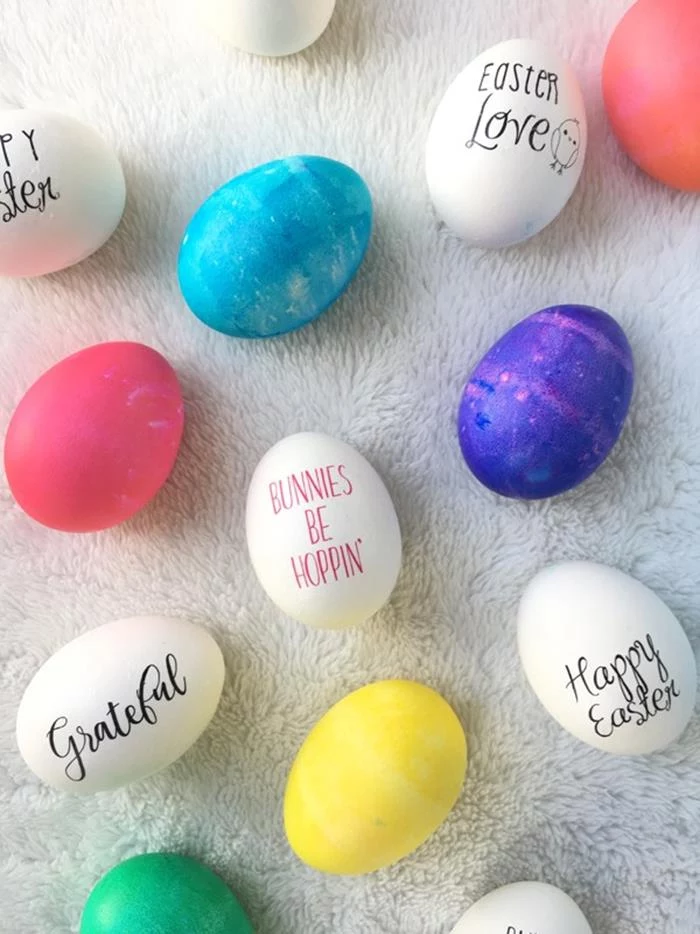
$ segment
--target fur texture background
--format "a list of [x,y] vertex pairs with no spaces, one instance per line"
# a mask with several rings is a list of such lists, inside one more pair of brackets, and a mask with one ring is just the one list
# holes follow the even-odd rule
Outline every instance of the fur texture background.
[[[53,533],[29,521],[0,483],[0,931],[27,934],[74,932],[89,888],[113,863],[146,850],[171,849],[197,856],[224,875],[263,934],[446,934],[471,902],[498,885],[531,877],[561,886],[581,904],[596,934],[693,934],[700,929],[700,720],[695,718],[680,744],[647,759],[617,760],[571,739],[546,715],[525,683],[516,654],[514,612],[521,589],[541,566],[558,559],[591,558],[618,566],[653,587],[678,615],[696,649],[700,646],[700,328],[699,199],[667,190],[641,175],[619,151],[605,122],[598,83],[605,44],[627,0],[340,0],[328,33],[301,56],[279,61],[252,59],[196,31],[168,0],[3,0],[0,27],[0,95],[7,106],[54,106],[93,124],[114,142],[125,167],[130,195],[123,224],[104,250],[74,269],[38,281],[0,281],[0,430],[27,386],[51,364],[84,345],[110,339],[138,339],[162,350],[180,373],[187,398],[187,436],[171,481],[148,510],[113,532],[78,537]],[[205,736],[180,762],[152,779],[112,794],[77,800],[45,788],[27,771],[15,747],[13,722],[22,691],[38,666],[69,638],[110,619],[146,612],[183,615],[212,628],[225,652],[228,675],[221,707]],[[205,329],[182,305],[174,270],[184,224],[200,201],[226,179],[260,162],[301,151],[341,158],[363,173],[375,195],[378,224],[367,261],[347,295],[313,326],[282,340],[243,343]],[[424,679],[451,700],[469,732],[471,762],[465,791],[448,823],[415,855],[392,869],[363,879],[325,878],[293,859],[282,832],[281,805],[287,769],[309,728],[341,695],[373,679],[400,676]],[[611,458],[589,483],[559,500],[528,505],[498,499],[476,483],[462,463],[454,425],[459,393],[472,365],[506,328],[535,309],[560,302],[582,302],[608,309],[624,326],[637,356],[637,388],[627,429]],[[551,41],[572,61],[582,79],[592,136],[583,182],[562,218],[529,244],[503,252],[471,251],[441,228],[430,208],[423,172],[423,145],[434,108],[451,79],[482,49],[517,34]],[[247,559],[244,536],[244,495],[257,460],[279,438],[302,429],[321,430],[351,442],[377,466],[395,498],[405,540],[404,570],[391,605],[364,629],[341,634],[311,632],[281,617],[258,586]]]

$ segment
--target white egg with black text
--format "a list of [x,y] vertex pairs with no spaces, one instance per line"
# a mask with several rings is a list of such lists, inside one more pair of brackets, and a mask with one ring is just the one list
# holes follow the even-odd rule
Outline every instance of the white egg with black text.
[[566,893],[548,884],[537,882],[518,882],[492,891],[473,905],[453,928],[451,934],[592,934],[590,926],[578,906]]
[[58,789],[81,794],[110,790],[144,778],[168,766],[183,755],[207,727],[218,706],[224,682],[224,659],[216,642],[206,630],[182,620],[153,616],[143,616],[109,622],[84,634],[62,647],[41,667],[27,687],[18,710],[16,731],[18,747],[27,765],[41,780]]
[[529,683],[545,708],[562,727],[591,746],[618,755],[648,754],[666,747],[681,737],[694,711],[697,689],[697,667],[692,647],[678,620],[658,596],[639,581],[612,567],[584,561],[553,565],[540,572],[527,586],[518,609],[518,644],[521,661]]
[[19,109],[0,111],[0,276],[33,277],[53,273],[82,261],[101,247],[112,236],[120,221],[125,207],[126,189],[122,168],[112,148],[94,129],[67,115],[40,110]]
[[426,152],[426,169],[429,190],[438,215],[455,232],[473,246],[498,248],[516,244],[538,233],[559,215],[577,187],[585,160],[588,130],[584,101],[574,69],[557,52],[537,40],[517,39],[504,42],[479,55],[452,83],[441,100],[429,130]]
[[322,434],[307,432],[285,438],[268,451],[256,468],[247,494],[246,531],[250,558],[259,581],[271,600],[288,616],[315,628],[342,629],[357,625],[372,617],[388,600],[396,584],[401,564],[401,537],[396,511],[383,481],[365,458],[349,445]]

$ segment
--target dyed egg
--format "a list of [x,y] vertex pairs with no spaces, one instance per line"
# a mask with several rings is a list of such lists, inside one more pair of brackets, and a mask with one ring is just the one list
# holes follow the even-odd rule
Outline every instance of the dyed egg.
[[583,168],[587,145],[587,121],[582,94],[574,71],[555,51],[538,41],[517,39],[504,42],[479,55],[451,84],[439,105],[428,134],[426,160],[428,186],[437,213],[448,226],[472,246],[499,248],[515,244],[536,235],[560,214],[574,192]]
[[321,719],[303,744],[289,775],[284,804],[285,829],[291,848],[304,863],[321,872],[344,875],[366,874],[390,865],[412,853],[444,822],[460,794],[467,768],[467,746],[463,728],[447,702],[427,686],[407,681],[385,681],[368,685],[342,699]]
[[224,659],[214,639],[204,630],[185,621],[153,616],[144,616],[110,622],[83,634],[56,652],[37,672],[24,693],[17,715],[16,735],[20,753],[31,770],[49,786],[81,795],[111,790],[146,777],[170,765],[187,751],[208,725],[217,708],[224,681]]
[[242,50],[257,55],[275,57],[296,54],[314,43],[326,30],[335,8],[335,0],[202,0],[197,0],[196,7],[200,17],[216,36],[229,41]]
[[93,889],[86,903],[81,919],[80,934],[214,934],[253,934],[253,928],[238,900],[220,877],[203,865],[188,857],[169,853],[148,853],[124,861],[106,873]]
[[592,934],[590,926],[575,902],[566,894],[553,886],[537,882],[519,882],[494,890],[472,906],[454,928],[452,934],[535,934]]
[[124,176],[119,162],[111,148],[94,130],[69,116],[38,110],[0,110],[0,276],[31,277],[52,273],[79,262],[98,250],[113,234],[123,214],[126,193]]
[[262,165],[235,178],[216,191],[202,204],[188,225],[180,250],[178,272],[183,295],[193,314],[213,329],[239,338],[264,338],[287,333],[310,323],[339,298],[359,268],[369,244],[373,212],[370,192],[358,173],[342,163],[316,156],[297,156]]
[[172,471],[182,436],[184,417],[183,399],[177,377],[169,363],[156,351],[139,343],[115,342],[92,346],[69,356],[44,373],[25,394],[12,416],[5,442],[5,468],[10,489],[21,508],[35,520],[53,529],[76,532],[104,530],[131,517],[154,497]]
[[603,88],[605,104],[612,127],[621,145],[638,166],[654,178],[672,187],[700,193],[700,15],[700,4],[695,0],[638,0],[618,25],[607,48],[603,69]]
[[572,562],[549,567],[536,576],[526,588],[518,609],[518,646],[525,674],[539,700],[558,723],[577,738],[599,749],[619,755],[645,754],[660,750],[677,740],[686,728],[695,706],[697,673],[693,651],[682,627],[666,605],[645,585],[615,569],[590,562]]
[[630,405],[633,387],[633,358],[627,339],[618,324],[605,312],[586,306],[568,305],[545,309],[521,321],[501,338],[477,365],[464,390],[458,418],[459,438],[464,458],[475,476],[487,487],[504,496],[526,499],[539,499],[563,493],[587,479],[606,459],[619,437]]
[[387,601],[395,586],[401,566],[401,536],[397,516],[387,489],[373,467],[351,446],[319,433],[302,433],[285,438],[268,451],[255,470],[247,496],[246,531],[249,554],[258,579],[269,597],[285,614],[312,627],[340,630],[369,620]]

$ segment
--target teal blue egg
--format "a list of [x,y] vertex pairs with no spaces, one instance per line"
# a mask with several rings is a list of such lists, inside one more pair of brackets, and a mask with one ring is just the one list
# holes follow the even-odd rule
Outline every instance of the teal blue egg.
[[228,335],[243,338],[262,338],[285,334],[311,322],[336,301],[352,281],[366,253],[372,231],[373,209],[370,191],[360,175],[345,164],[320,156],[294,156],[259,166],[229,181],[204,201],[188,224],[179,254],[178,275],[183,297],[194,314],[209,327]]
[[107,872],[92,890],[84,908],[80,926],[80,934],[253,934],[253,929],[241,905],[224,881],[205,866],[185,856],[167,853],[148,853],[126,860]]

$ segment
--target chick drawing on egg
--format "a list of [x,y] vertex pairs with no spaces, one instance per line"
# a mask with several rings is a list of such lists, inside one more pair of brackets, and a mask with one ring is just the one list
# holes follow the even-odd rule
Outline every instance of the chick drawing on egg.
[[561,176],[566,169],[571,168],[578,160],[580,149],[580,125],[578,119],[567,119],[553,131],[551,142],[552,153],[554,160],[551,164],[551,168],[555,170]]

